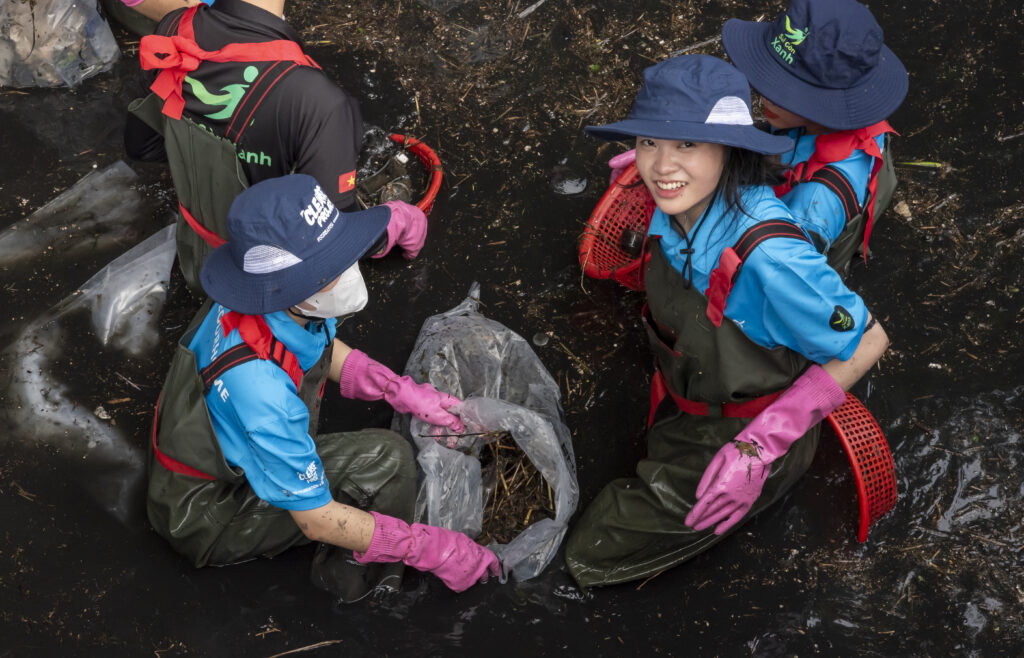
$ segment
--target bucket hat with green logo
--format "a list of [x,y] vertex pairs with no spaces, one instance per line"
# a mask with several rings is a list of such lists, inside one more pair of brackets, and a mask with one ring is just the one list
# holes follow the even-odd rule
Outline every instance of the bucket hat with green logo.
[[884,43],[882,29],[867,8],[854,0],[793,0],[791,6],[772,23],[763,23],[732,19],[726,22],[722,32],[723,46],[736,67],[742,71],[757,91],[784,109],[833,129],[847,130],[865,127],[886,119],[902,102],[908,90],[908,75],[902,63]]

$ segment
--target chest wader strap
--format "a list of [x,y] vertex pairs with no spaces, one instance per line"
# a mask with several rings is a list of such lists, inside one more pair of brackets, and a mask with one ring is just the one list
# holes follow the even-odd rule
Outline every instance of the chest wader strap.
[[782,391],[769,394],[741,403],[724,403],[713,407],[707,403],[691,401],[678,395],[668,387],[663,376],[660,371],[656,369],[651,381],[650,408],[648,422],[648,429],[652,426],[657,410],[666,397],[670,397],[680,410],[688,414],[698,416],[717,416],[729,418],[753,418],[766,408],[780,396]]
[[[254,347],[244,342],[227,350],[200,371],[199,375],[203,385],[203,397],[209,394],[216,380],[233,367],[258,359],[270,360],[288,373],[298,388],[302,375],[296,357],[279,341],[271,334],[267,349],[267,356],[261,356]],[[159,448],[157,438],[158,418],[160,407],[160,398],[158,398],[154,418],[152,440],[154,454],[160,464],[172,472],[213,481],[215,477],[198,470],[163,453]],[[294,373],[298,368],[298,379]]]
[[183,206],[179,200],[178,205],[179,211],[187,223],[210,247],[214,249],[226,243],[226,240],[214,232],[209,230],[204,226]]
[[708,287],[704,294],[708,300],[706,315],[715,327],[720,327],[723,320],[728,297],[744,262],[758,245],[768,239],[780,237],[791,238],[811,242],[802,230],[795,225],[785,220],[768,220],[754,225],[745,232],[733,246],[725,249],[721,254],[718,266],[710,274]]
[[161,451],[158,446],[157,436],[158,432],[158,421],[162,396],[162,391],[155,406],[152,436],[152,444],[154,455],[160,464],[172,472],[188,476],[212,481],[217,478],[198,470],[171,457]]

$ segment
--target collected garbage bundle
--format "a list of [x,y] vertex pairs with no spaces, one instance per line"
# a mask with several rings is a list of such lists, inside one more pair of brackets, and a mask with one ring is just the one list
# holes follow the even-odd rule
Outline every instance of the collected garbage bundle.
[[38,87],[74,86],[86,78],[109,69],[121,54],[109,26],[98,12],[95,0],[3,0],[0,4],[0,86],[15,87]]
[[457,410],[466,427],[463,433],[437,435],[438,429],[410,416],[396,416],[393,428],[410,438],[418,448],[417,460],[424,476],[417,497],[416,518],[423,522],[461,531],[488,545],[501,559],[504,570],[522,581],[538,575],[554,557],[579,498],[570,433],[563,420],[558,386],[525,340],[516,333],[479,313],[479,286],[474,283],[466,300],[447,312],[429,318],[422,327],[404,372],[418,382],[427,382],[464,400]]

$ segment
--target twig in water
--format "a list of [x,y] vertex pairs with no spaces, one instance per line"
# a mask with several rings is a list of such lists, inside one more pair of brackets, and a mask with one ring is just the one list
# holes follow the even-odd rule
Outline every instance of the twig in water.
[[669,53],[668,57],[674,57],[711,44],[719,42],[721,39],[721,34],[714,37],[690,46]]
[[342,642],[342,640],[330,640],[321,642],[272,655],[268,658],[279,658],[283,656],[294,654],[311,650],[326,646],[337,644]]

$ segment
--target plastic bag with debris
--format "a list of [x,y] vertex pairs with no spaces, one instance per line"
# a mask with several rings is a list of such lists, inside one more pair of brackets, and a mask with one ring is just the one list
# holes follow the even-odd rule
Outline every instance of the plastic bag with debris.
[[506,573],[521,581],[537,576],[554,557],[579,499],[570,432],[564,422],[558,386],[523,337],[479,313],[479,285],[474,283],[467,298],[454,308],[425,321],[404,371],[419,383],[425,381],[464,400],[458,411],[467,428],[463,434],[434,438],[438,429],[408,415],[396,415],[392,428],[410,438],[418,448],[417,459],[423,474],[417,500],[416,519],[476,536],[481,532],[485,508],[498,487],[507,488],[491,468],[481,469],[481,458],[495,440],[514,442],[549,486],[547,495],[554,517],[534,521],[507,543],[492,542],[489,546],[498,556]]
[[96,0],[3,0],[0,4],[0,86],[17,87],[52,87],[64,85],[73,87],[86,78],[109,69],[121,54],[109,26],[98,12]]

